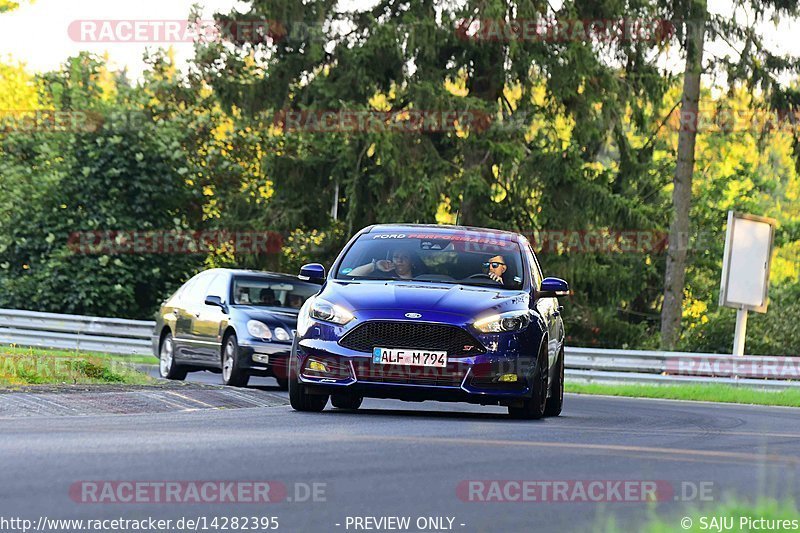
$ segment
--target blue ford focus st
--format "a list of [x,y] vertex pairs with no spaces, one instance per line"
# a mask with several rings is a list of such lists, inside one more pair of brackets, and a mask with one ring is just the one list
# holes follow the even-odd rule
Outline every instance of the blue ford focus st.
[[303,266],[299,277],[322,284],[320,291],[305,302],[298,315],[298,326],[289,361],[289,388],[291,405],[297,411],[322,411],[330,399],[334,408],[357,409],[365,397],[421,401],[425,400],[456,401],[507,406],[511,417],[531,419],[561,414],[564,382],[563,327],[557,296],[569,294],[567,282],[556,278],[544,278],[529,242],[519,234],[497,230],[437,225],[376,225],[361,230],[343,249],[327,274],[321,264]]

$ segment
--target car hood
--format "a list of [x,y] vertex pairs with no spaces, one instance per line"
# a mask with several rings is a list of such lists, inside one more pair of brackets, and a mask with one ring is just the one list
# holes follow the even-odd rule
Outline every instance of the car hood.
[[246,318],[252,320],[258,320],[267,323],[277,323],[282,324],[290,329],[296,329],[298,310],[294,309],[279,310],[273,309],[265,309],[264,307],[244,305],[237,305],[236,308]]
[[319,297],[336,304],[342,305],[355,312],[362,310],[399,310],[413,312],[435,311],[471,318],[491,310],[498,312],[529,307],[529,295],[522,291],[500,290],[489,287],[479,287],[460,285],[421,282],[387,281],[333,281],[328,283]]

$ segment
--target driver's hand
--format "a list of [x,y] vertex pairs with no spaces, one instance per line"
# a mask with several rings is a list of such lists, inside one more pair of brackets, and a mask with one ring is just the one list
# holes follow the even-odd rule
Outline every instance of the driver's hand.
[[492,272],[489,272],[488,275],[491,279],[498,283],[503,284],[503,282],[502,277],[501,277],[496,274]]
[[394,270],[395,266],[393,262],[389,260],[380,260],[376,262],[376,268],[384,272],[388,272]]

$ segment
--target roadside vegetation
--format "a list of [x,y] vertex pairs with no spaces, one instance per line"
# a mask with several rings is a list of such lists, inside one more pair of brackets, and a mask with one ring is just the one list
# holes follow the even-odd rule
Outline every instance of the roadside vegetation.
[[[777,220],[768,314],[753,314],[748,323],[749,353],[796,356],[800,340],[800,143],[796,141],[798,88],[777,78],[795,79],[798,62],[763,50],[762,28],[771,16],[795,17],[788,3],[755,9],[749,26],[717,14],[708,21],[707,46],[720,39],[748,53],[704,57],[702,81],[694,71],[700,102],[695,127],[680,126],[683,76],[661,67],[686,54],[691,27],[676,27],[645,40],[495,40],[492,26],[467,28],[453,21],[489,21],[515,11],[502,2],[392,3],[349,12],[299,0],[274,3],[250,1],[217,18],[226,25],[263,20],[290,22],[291,42],[272,43],[222,36],[222,42],[197,42],[195,55],[184,67],[165,49],[151,51],[140,80],[114,70],[103,56],[81,52],[50,72],[35,72],[12,57],[0,59],[0,109],[64,111],[78,123],[74,128],[25,127],[30,117],[9,110],[0,116],[0,307],[146,320],[164,298],[198,270],[218,265],[295,272],[303,262],[330,263],[342,246],[361,226],[383,222],[460,223],[521,231],[530,238],[547,275],[568,279],[575,294],[563,300],[568,345],[634,349],[658,348],[671,219],[679,215],[688,228],[669,247],[685,251],[685,283],[669,284],[680,305],[667,306],[680,318],[680,334],[667,338],[666,347],[699,352],[727,352],[733,338],[735,311],[717,306],[727,210],[769,215]],[[566,1],[558,8],[524,8],[518,18],[691,21],[703,19],[690,2],[638,4]],[[689,183],[691,199],[676,210],[672,200],[678,160],[679,136],[696,128],[695,171]],[[236,232],[261,235],[270,230],[281,237],[282,246],[270,250],[237,245]],[[195,246],[170,247],[180,235]],[[469,112],[463,121],[436,117]],[[406,117],[423,112],[425,127]]]
[[140,385],[152,383],[153,379],[134,368],[134,364],[155,362],[154,358],[139,357],[132,360],[111,355],[77,351],[49,350],[36,348],[2,347],[0,351],[0,387],[9,387],[33,385],[72,384],[103,384]]
[[564,391],[578,394],[667,399],[762,405],[800,407],[800,390],[770,391],[720,384],[676,385],[623,385],[571,383],[567,381]]

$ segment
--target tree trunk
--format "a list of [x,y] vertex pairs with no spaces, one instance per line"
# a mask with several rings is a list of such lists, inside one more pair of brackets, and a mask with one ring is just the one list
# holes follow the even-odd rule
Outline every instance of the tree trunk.
[[691,4],[689,22],[686,33],[686,60],[681,108],[681,116],[676,165],[672,198],[673,209],[669,232],[669,237],[666,264],[664,298],[661,315],[661,344],[663,349],[674,349],[680,334],[683,293],[684,292],[692,190],[692,181],[695,158],[695,145],[698,122],[698,111],[704,42],[704,29],[707,12],[706,0],[694,0]]

